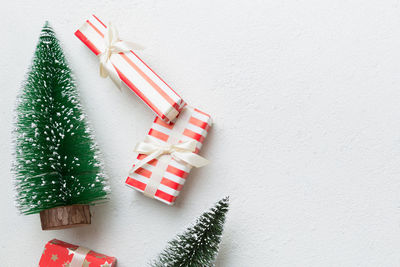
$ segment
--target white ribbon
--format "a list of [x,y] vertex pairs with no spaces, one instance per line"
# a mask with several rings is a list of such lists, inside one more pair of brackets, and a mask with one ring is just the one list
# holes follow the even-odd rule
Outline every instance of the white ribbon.
[[107,27],[107,31],[104,36],[105,46],[105,50],[99,54],[100,66],[100,76],[104,78],[110,77],[112,81],[116,84],[118,88],[121,88],[121,80],[116,69],[112,63],[110,59],[112,55],[125,52],[129,52],[131,50],[140,50],[143,48],[139,45],[134,43],[119,40],[119,36],[117,30],[110,22]]
[[87,255],[90,251],[91,250],[84,247],[79,247],[72,253],[74,254],[69,266],[72,267],[82,267],[85,261],[85,259]]
[[196,149],[196,141],[192,140],[190,141],[186,141],[175,144],[170,144],[158,142],[153,139],[148,139],[147,141],[138,143],[135,148],[134,151],[142,154],[146,154],[147,156],[139,162],[131,169],[130,174],[132,174],[138,169],[143,166],[147,163],[154,159],[158,158],[163,155],[171,155],[172,158],[178,161],[182,161],[192,166],[197,167],[201,167],[206,165],[210,162],[208,160],[202,157],[197,154],[193,153]]

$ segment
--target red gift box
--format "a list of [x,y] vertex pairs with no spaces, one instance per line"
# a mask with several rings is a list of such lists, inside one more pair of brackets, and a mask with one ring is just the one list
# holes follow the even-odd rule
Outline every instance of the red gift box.
[[[172,154],[164,154],[156,157],[147,162],[149,155],[143,154],[139,152],[132,169],[126,181],[126,185],[145,194],[147,196],[158,200],[166,204],[173,205],[180,192],[192,167],[192,165],[179,159]],[[146,146],[154,144],[167,149],[171,146],[177,146],[190,142],[194,145],[192,153],[196,155],[187,155],[190,157],[194,157],[198,154],[207,135],[212,122],[210,115],[192,107],[186,106],[173,123],[168,124],[156,117],[150,130],[145,140],[142,144]],[[182,149],[178,147],[178,150]]]
[[[121,80],[159,116],[163,120],[167,122],[173,121],[178,115],[186,104],[184,100],[132,50],[121,52],[110,55],[109,60]],[[74,34],[96,55],[100,57],[107,51],[105,41],[108,31],[112,28],[110,24],[106,25],[93,14]]]
[[42,255],[39,263],[39,267],[116,267],[116,258],[95,252],[86,248],[71,244],[55,239],[53,239],[46,244]]

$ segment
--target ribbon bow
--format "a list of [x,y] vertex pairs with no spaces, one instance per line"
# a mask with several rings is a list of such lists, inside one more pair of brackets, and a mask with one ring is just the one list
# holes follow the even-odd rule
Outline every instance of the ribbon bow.
[[140,50],[143,48],[139,45],[134,43],[119,40],[119,36],[117,30],[110,22],[107,27],[107,31],[104,36],[105,46],[105,50],[99,54],[100,66],[100,76],[104,78],[110,77],[115,84],[116,84],[118,88],[121,88],[121,80],[116,69],[112,63],[110,59],[113,54],[123,53],[124,52],[128,52],[135,49]]
[[163,155],[169,154],[173,158],[184,162],[192,166],[197,167],[201,167],[206,165],[210,162],[208,160],[202,157],[197,154],[193,153],[196,148],[196,143],[194,140],[181,142],[176,144],[166,144],[158,142],[150,138],[148,141],[138,143],[135,148],[135,152],[148,155],[147,157],[143,159],[132,168],[131,173],[133,173],[138,169],[144,165],[152,160],[157,158]]

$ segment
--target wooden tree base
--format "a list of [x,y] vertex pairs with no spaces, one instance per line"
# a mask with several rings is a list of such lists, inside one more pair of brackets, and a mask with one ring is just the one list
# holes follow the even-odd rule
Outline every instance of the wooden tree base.
[[62,206],[49,209],[41,211],[40,215],[42,230],[52,230],[63,229],[85,225],[91,224],[91,217],[89,205],[72,205],[68,206]]

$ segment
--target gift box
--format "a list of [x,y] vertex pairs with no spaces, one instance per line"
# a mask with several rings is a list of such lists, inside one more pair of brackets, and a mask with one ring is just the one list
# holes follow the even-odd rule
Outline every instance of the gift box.
[[200,167],[206,164],[207,160],[198,155],[212,123],[211,116],[195,108],[186,106],[182,111],[174,123],[168,124],[156,117],[148,134],[144,142],[139,143],[135,149],[138,155],[126,181],[126,185],[144,193],[147,196],[158,200],[169,205],[174,203],[181,190],[192,167]]
[[53,239],[46,244],[42,255],[39,263],[39,267],[106,267],[116,267],[116,258],[95,252],[86,248],[74,245],[55,239]]
[[131,43],[119,40],[118,34],[115,28],[110,24],[106,25],[93,14],[75,33],[75,34],[93,53],[99,57],[104,67],[102,76],[107,77],[109,73],[115,72],[116,79],[120,79],[133,91],[163,120],[167,122],[174,120],[186,104],[180,96],[142,60],[138,56],[131,48]]

